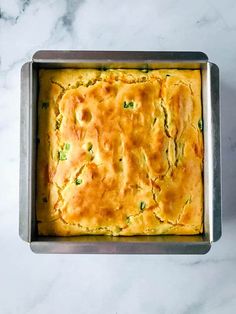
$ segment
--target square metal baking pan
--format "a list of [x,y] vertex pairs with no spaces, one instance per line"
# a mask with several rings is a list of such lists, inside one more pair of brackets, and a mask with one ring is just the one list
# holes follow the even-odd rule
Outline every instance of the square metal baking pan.
[[[212,243],[220,238],[221,234],[221,186],[220,129],[219,86],[219,71],[216,65],[208,61],[207,55],[201,52],[138,52],[98,51],[39,51],[34,54],[31,62],[27,62],[22,66],[21,79],[21,132],[20,137],[21,141],[20,150],[20,215],[19,232],[22,239],[30,243],[31,250],[38,253],[91,253],[148,254],[203,254],[208,252]],[[100,236],[54,237],[41,237],[37,235],[35,204],[36,176],[36,154],[37,120],[38,72],[42,68],[105,68],[143,68],[154,69],[165,68],[200,69],[202,77],[202,96],[204,131],[204,234],[194,236],[178,236],[170,235],[118,237]]]

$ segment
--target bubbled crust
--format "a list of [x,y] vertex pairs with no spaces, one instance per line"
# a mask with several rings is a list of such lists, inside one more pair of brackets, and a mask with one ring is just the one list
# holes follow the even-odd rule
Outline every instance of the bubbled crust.
[[[202,179],[203,157],[203,138],[198,125],[201,118],[201,78],[199,70],[154,70],[147,73],[137,70],[40,70],[40,88],[38,106],[39,119],[38,144],[37,215],[39,235],[56,235],[60,236],[89,234],[127,235],[146,234],[197,234],[202,232],[203,202],[203,184]],[[126,109],[125,104],[132,104]],[[60,157],[62,150],[65,155]]]

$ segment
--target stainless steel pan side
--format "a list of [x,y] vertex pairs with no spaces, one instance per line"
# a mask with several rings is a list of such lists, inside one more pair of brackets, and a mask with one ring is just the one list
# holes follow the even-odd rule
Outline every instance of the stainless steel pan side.
[[30,168],[31,168],[29,163],[30,159],[30,142],[29,144],[30,136],[30,92],[31,86],[30,73],[31,63],[30,62],[23,64],[21,71],[21,98],[20,121],[20,166],[19,199],[19,204],[20,208],[19,215],[19,235],[24,241],[29,242],[30,240],[30,219],[31,215],[30,213],[29,198],[31,194],[29,190],[31,185],[30,172]]
[[66,68],[64,67],[72,68],[126,68],[147,68],[151,69],[164,68],[190,68],[188,69],[199,68],[203,64],[207,62],[208,58],[204,53],[200,52],[163,52],[119,51],[37,51],[33,57],[33,62],[37,63],[39,67],[48,68]]
[[208,58],[206,54],[202,52],[193,52],[171,51],[148,51],[150,52],[142,51],[63,51],[51,50],[49,51],[38,51],[34,54],[32,58],[33,62],[43,63],[47,62],[60,63],[58,62],[65,63],[80,63],[80,66],[83,66],[82,63],[99,63],[99,64],[112,62],[113,63],[125,62],[126,64],[135,62],[144,63],[148,62],[152,63],[156,61],[159,63],[169,63],[169,62],[173,63],[181,61],[187,63],[192,63],[196,62],[201,63],[207,62]]
[[[204,254],[208,252],[211,246],[208,242],[202,241],[202,236],[190,236],[181,238],[181,236],[177,237],[173,236],[152,236],[152,240],[147,236],[132,237],[132,239],[126,237],[125,239],[119,238],[112,239],[106,236],[88,236],[82,236],[75,240],[71,239],[69,240],[64,238],[60,240],[56,241],[50,238],[31,242],[30,246],[33,252],[38,253],[59,253],[66,254],[64,253],[75,254],[129,254]],[[88,239],[90,237],[93,239]],[[197,238],[199,238],[197,242]]]
[[220,97],[219,93],[220,89],[219,82],[219,69],[216,64],[210,63],[209,62],[211,80],[212,84],[211,85],[211,97],[212,119],[211,123],[212,125],[212,142],[213,162],[212,166],[213,172],[213,188],[212,192],[213,196],[213,202],[212,223],[213,227],[212,238],[213,241],[217,241],[221,236],[222,231],[221,214],[221,157],[220,134]]
[[20,208],[19,213],[19,233],[21,238],[25,241],[30,242],[35,236],[35,228],[36,224],[35,213],[35,201],[36,173],[35,169],[36,165],[36,142],[37,134],[36,130],[37,126],[36,108],[37,98],[37,74],[33,68],[33,62],[28,62],[23,65],[21,71],[21,106],[20,129],[20,176],[19,199],[19,204]]

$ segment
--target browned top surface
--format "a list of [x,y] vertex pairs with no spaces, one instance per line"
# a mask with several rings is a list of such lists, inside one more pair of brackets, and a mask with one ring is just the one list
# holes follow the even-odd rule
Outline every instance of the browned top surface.
[[39,120],[37,214],[39,233],[45,235],[111,234],[116,235],[151,234],[196,234],[202,232],[203,194],[202,172],[203,158],[203,142],[199,122],[201,118],[201,78],[199,70],[157,70],[144,73],[138,70],[105,70],[40,70],[40,89],[38,106]]

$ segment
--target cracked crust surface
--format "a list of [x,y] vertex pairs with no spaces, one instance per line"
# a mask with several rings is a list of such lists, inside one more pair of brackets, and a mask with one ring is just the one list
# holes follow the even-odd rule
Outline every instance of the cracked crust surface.
[[202,232],[203,207],[203,184],[202,180],[203,158],[203,140],[199,122],[202,116],[201,101],[201,76],[199,70],[155,70],[145,73],[139,70],[111,70],[103,71],[87,69],[67,69],[63,70],[39,70],[40,83],[38,105],[38,139],[37,180],[37,211],[38,231],[40,235],[50,235],[65,236],[85,234],[102,234],[115,235],[198,234]]

